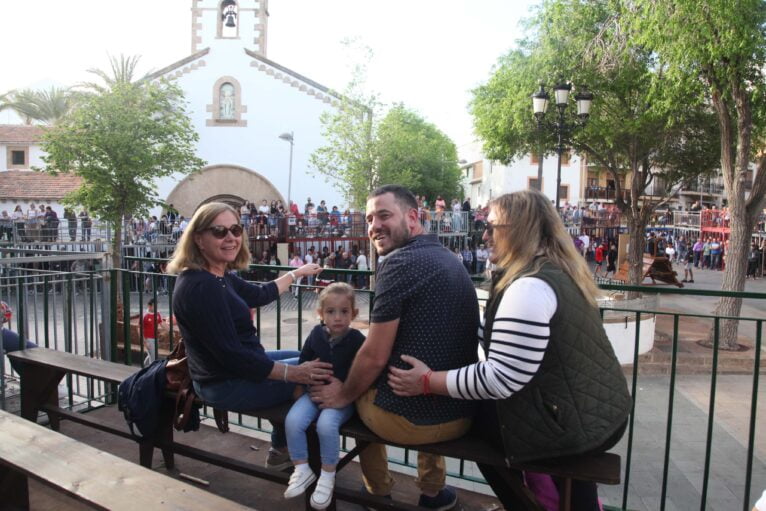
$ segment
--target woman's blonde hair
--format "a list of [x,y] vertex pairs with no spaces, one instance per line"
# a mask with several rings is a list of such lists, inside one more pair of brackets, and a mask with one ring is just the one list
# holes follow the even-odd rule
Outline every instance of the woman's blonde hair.
[[[200,234],[212,225],[217,216],[224,212],[231,212],[240,223],[240,215],[232,206],[219,202],[212,202],[203,205],[198,208],[182,235],[167,267],[167,272],[173,274],[189,269],[205,269],[207,262],[194,239],[195,234]],[[242,269],[247,268],[251,260],[246,231],[243,229],[240,249],[235,260],[227,265],[227,269]]]
[[596,298],[601,295],[581,254],[576,251],[573,241],[547,196],[536,190],[524,190],[500,196],[490,203],[490,208],[494,209],[496,217],[495,225],[504,225],[496,229],[493,236],[494,245],[493,249],[498,256],[497,266],[503,270],[503,274],[496,284],[495,291],[499,292],[516,279],[537,273],[547,260],[571,277],[589,303],[596,307]]
[[328,296],[331,294],[346,296],[350,301],[351,307],[353,311],[357,311],[355,297],[355,293],[353,287],[346,283],[338,282],[334,282],[323,289],[318,298],[318,306],[317,311],[319,312],[323,309]]

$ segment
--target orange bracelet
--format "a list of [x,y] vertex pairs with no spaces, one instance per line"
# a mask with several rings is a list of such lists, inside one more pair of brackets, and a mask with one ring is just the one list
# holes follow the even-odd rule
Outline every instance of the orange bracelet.
[[430,377],[432,373],[432,370],[429,370],[428,372],[421,376],[421,377],[423,384],[423,395],[430,395]]

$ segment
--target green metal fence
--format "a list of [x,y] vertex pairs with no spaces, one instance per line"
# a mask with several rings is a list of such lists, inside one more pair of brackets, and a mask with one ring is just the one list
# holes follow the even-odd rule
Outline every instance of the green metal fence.
[[[717,443],[728,434],[717,424],[719,382],[722,357],[727,358],[720,350],[720,324],[729,317],[656,308],[611,305],[602,309],[604,315],[624,317],[626,326],[633,322],[633,364],[625,368],[635,405],[625,437],[616,448],[623,458],[623,483],[618,487],[601,487],[602,498],[613,509],[673,509],[681,499],[686,499],[684,508],[750,510],[754,499],[766,485],[765,442],[758,426],[758,399],[762,368],[760,361],[764,316],[739,316],[740,327],[751,340],[751,360],[739,365],[742,394],[751,394],[739,414],[743,456],[727,463],[725,474],[718,465],[737,448],[717,448]],[[13,306],[15,317],[12,324],[19,334],[44,346],[89,356],[140,364],[144,357],[143,341],[138,343],[136,358],[130,344],[130,318],[142,312],[150,296],[158,302],[157,310],[173,324],[172,309],[173,275],[113,270],[106,272],[61,273],[20,270],[0,278],[0,298]],[[267,349],[300,349],[306,330],[303,324],[314,322],[315,287],[304,284],[296,297],[286,293],[271,305],[257,310],[254,320]],[[695,367],[707,404],[700,409],[704,423],[699,440],[695,439],[686,424],[688,410],[679,410],[679,383],[688,377],[679,369],[687,358],[681,337],[691,324],[709,323],[713,348],[709,367]],[[666,375],[648,378],[642,373],[647,359],[638,355],[642,321],[649,317],[672,324],[665,349],[668,354]],[[672,307],[680,298],[715,299],[725,295],[744,299],[747,305],[763,306],[765,293],[725,293],[721,291],[602,285],[605,293],[639,292],[668,298]],[[97,382],[75,377],[67,381],[65,398],[71,408],[86,409],[105,403],[105,388]],[[483,482],[471,464],[455,459],[448,466],[453,477],[470,482]],[[370,290],[358,292],[364,306],[361,320],[368,318],[375,297]],[[266,429],[262,422],[233,413],[231,420],[244,427]],[[675,484],[681,468],[694,490],[690,497],[679,494],[681,485]],[[392,456],[391,462],[413,467],[411,450],[403,450],[400,456]],[[342,279],[371,272],[332,269],[330,278]],[[13,374],[4,362],[0,377],[4,407],[6,379],[13,384]],[[643,403],[646,382],[652,383],[654,406],[645,412]],[[291,268],[253,265],[250,269],[271,272]],[[735,488],[738,494],[726,500],[721,497],[723,489]],[[117,311],[117,280],[121,282],[122,311]],[[690,468],[686,456],[700,461],[698,469]],[[650,471],[656,484],[650,488],[645,482]],[[142,321],[138,321],[139,337],[143,340]],[[176,341],[170,333],[168,349]],[[119,327],[123,344],[117,344]]]

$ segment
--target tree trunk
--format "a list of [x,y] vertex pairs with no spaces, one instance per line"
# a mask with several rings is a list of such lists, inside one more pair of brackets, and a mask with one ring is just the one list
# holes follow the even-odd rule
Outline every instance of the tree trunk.
[[[645,226],[641,215],[629,214],[626,218],[629,232],[629,242],[627,258],[629,267],[628,280],[628,285],[640,285],[643,280],[643,260],[644,238],[644,230]],[[638,298],[640,294],[636,292],[629,292],[627,298],[632,299]]]
[[120,310],[122,306],[122,272],[120,271],[122,268],[121,258],[122,240],[122,227],[121,222],[115,222],[111,248],[112,264],[112,268],[118,270],[115,282],[111,284],[116,287],[117,299],[117,306]]
[[[745,206],[743,201],[739,201],[738,207],[730,209],[730,238],[729,247],[725,254],[725,266],[721,288],[724,291],[742,292],[745,286],[748,252],[753,225],[752,219],[748,217]],[[720,349],[736,350],[738,346],[738,333],[739,319],[720,320]],[[715,309],[715,314],[721,316],[739,317],[741,309],[742,298],[721,297]],[[712,330],[711,335],[711,341],[714,334]]]

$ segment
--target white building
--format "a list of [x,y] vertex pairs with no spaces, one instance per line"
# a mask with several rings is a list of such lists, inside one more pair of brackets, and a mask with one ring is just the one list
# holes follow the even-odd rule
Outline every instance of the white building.
[[[154,73],[152,79],[166,78],[172,80],[184,91],[193,124],[200,137],[197,154],[208,163],[201,172],[188,177],[180,176],[161,180],[158,193],[185,215],[191,215],[199,205],[212,200],[222,200],[234,203],[279,199],[287,206],[289,197],[302,208],[308,196],[316,202],[324,198],[330,206],[346,207],[342,197],[326,178],[308,171],[310,154],[326,143],[321,135],[320,115],[338,103],[338,98],[328,88],[266,58],[268,19],[267,0],[192,0],[191,55]],[[289,171],[290,143],[278,136],[288,133],[293,135],[292,178]]]
[[[516,159],[507,165],[486,158],[482,152],[481,143],[477,141],[459,148],[459,158],[466,163],[460,165],[464,171],[464,191],[466,197],[470,197],[472,206],[484,205],[492,199],[506,193],[527,189],[537,189],[538,167],[537,155],[526,155]],[[562,155],[560,204],[580,204],[585,201],[584,188],[587,169],[579,155],[566,152]],[[542,190],[553,202],[556,198],[557,164],[557,156],[553,155],[543,160]]]

